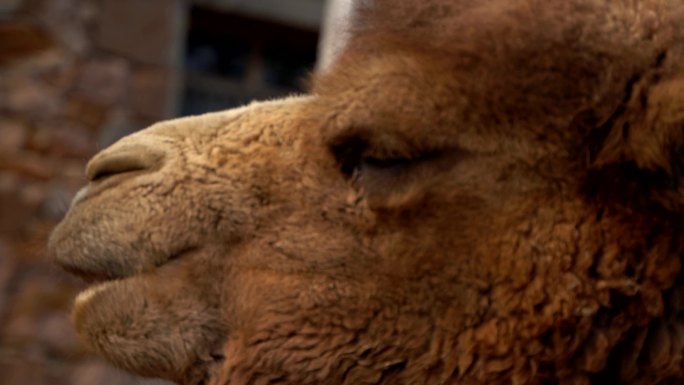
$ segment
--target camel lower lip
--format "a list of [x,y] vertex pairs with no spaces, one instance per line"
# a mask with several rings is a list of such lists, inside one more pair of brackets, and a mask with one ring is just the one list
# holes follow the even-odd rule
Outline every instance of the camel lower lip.
[[[84,305],[93,299],[98,294],[106,290],[115,284],[119,283],[135,276],[134,274],[128,275],[111,276],[100,273],[85,272],[75,268],[69,267],[65,267],[66,269],[79,276],[90,284],[87,288],[80,292],[76,297],[74,301],[74,306],[78,307]],[[178,259],[197,249],[193,247],[178,253],[172,254],[168,259],[168,263],[172,263]]]
[[74,306],[79,306],[84,305],[95,297],[99,293],[107,289],[107,287],[111,285],[117,281],[115,280],[111,281],[107,281],[95,284],[87,288],[78,294],[74,301]]
[[78,191],[74,197],[71,202],[70,207],[74,207],[77,203],[83,200],[87,195],[89,190],[88,186],[85,186]]

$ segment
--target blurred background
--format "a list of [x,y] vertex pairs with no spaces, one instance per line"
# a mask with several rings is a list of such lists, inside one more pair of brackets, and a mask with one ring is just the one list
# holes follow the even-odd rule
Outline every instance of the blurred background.
[[44,251],[48,233],[65,212],[74,193],[84,184],[84,166],[90,157],[119,138],[159,120],[234,107],[256,99],[265,99],[297,92],[316,61],[320,31],[326,14],[329,21],[332,7],[323,0],[0,0],[0,384],[23,385],[85,385],[164,384],[160,381],[140,379],[114,369],[81,349],[70,323],[69,312],[72,300],[83,285],[51,264]]

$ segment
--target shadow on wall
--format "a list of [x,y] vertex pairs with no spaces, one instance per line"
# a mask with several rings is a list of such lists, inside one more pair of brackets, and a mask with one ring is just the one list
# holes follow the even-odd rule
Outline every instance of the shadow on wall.
[[[88,385],[161,384],[161,381],[139,379],[116,370],[81,349],[70,323],[68,312],[73,298],[83,285],[50,264],[43,249],[50,230],[65,212],[72,197],[84,182],[83,171],[88,158],[122,136],[136,131],[156,121],[182,114],[193,114],[235,106],[256,98],[261,99],[296,92],[314,62],[318,33],[316,29],[283,25],[254,15],[241,16],[208,8],[199,8],[180,0],[0,0],[0,384],[23,385]],[[186,75],[178,70],[185,65],[189,71]]]

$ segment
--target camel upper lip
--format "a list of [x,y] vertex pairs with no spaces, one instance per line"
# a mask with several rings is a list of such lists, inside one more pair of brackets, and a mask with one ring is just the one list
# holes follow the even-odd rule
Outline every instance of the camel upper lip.
[[61,267],[65,270],[71,274],[83,279],[86,283],[91,284],[95,284],[113,280],[127,278],[127,276],[122,276],[109,274],[102,272],[98,272],[88,271],[73,265],[62,265]]
[[94,270],[63,260],[59,261],[59,265],[68,272],[82,279],[89,284],[96,284],[109,281],[128,278],[139,274],[144,271],[153,270],[179,259],[197,250],[199,247],[192,246],[184,248],[177,252],[172,253],[167,256],[162,263],[147,267],[142,266],[132,271],[124,271],[121,269],[111,268],[113,269],[102,269]]

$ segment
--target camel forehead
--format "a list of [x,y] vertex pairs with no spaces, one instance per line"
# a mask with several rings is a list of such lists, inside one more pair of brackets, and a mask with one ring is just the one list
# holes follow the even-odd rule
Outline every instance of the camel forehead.
[[313,92],[339,102],[339,95],[357,92],[355,105],[344,100],[348,125],[368,125],[380,130],[400,132],[407,137],[440,136],[440,140],[462,142],[464,134],[538,132],[552,135],[558,130],[558,141],[565,142],[569,139],[568,124],[580,113],[590,115],[597,121],[605,120],[615,109],[623,96],[625,82],[657,64],[661,57],[678,55],[673,43],[682,38],[676,22],[676,1],[616,1],[578,0],[554,3],[552,7],[540,0],[503,1],[493,0],[481,2],[432,0],[423,2],[379,1],[360,11],[360,20],[348,45],[328,72],[317,75]]
[[543,0],[486,0],[482,1],[464,0],[427,0],[418,2],[406,0],[375,0],[359,7],[357,23],[352,30],[355,38],[362,37],[376,38],[380,34],[392,34],[415,40],[428,39],[435,45],[457,46],[461,40],[468,40],[483,33],[500,32],[490,37],[513,44],[526,44],[516,40],[515,32],[524,31],[544,33],[553,39],[569,26],[592,25],[596,28],[619,33],[628,32],[621,37],[628,39],[638,39],[658,28],[663,27],[662,21],[671,17],[661,12],[676,10],[682,3],[676,0],[572,0],[551,3]]
[[[426,55],[434,61],[441,60],[448,62],[452,73],[468,72],[472,75],[486,74],[499,80],[506,77],[515,77],[527,71],[531,73],[547,69],[568,69],[604,55],[612,60],[632,61],[635,49],[642,51],[643,57],[650,57],[650,49],[662,49],[678,35],[677,15],[681,13],[679,1],[646,0],[638,1],[617,0],[574,0],[552,3],[541,0],[501,0],[467,1],[429,0],[421,2],[380,0],[359,11],[359,20],[353,29],[353,35],[343,54],[336,72],[342,72],[349,63],[344,60],[345,56],[377,57],[389,53],[408,49],[411,56]],[[478,76],[479,81],[485,80],[486,76]]]

